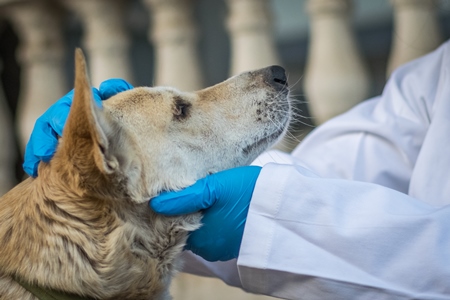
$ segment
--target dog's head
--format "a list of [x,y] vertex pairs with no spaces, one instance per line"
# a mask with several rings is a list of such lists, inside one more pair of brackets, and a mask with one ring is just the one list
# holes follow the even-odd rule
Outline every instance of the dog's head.
[[97,107],[93,100],[82,51],[78,50],[76,54],[76,75],[74,100],[62,138],[52,163],[61,176],[76,178],[75,184],[92,192],[104,195],[126,196],[138,203],[146,201],[163,190],[178,189],[191,184],[203,176],[225,169],[248,164],[258,155],[278,140],[285,130],[289,121],[290,109],[285,73],[281,67],[274,66],[238,75],[207,89],[189,93],[166,87],[142,87],[123,92],[103,102],[103,108]]

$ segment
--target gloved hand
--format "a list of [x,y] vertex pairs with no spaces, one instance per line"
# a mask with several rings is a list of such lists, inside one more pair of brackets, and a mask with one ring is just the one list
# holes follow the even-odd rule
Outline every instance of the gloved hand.
[[210,175],[198,181],[193,185],[178,192],[166,192],[152,199],[149,204],[155,212],[167,215],[179,215],[203,211],[202,227],[191,233],[187,241],[186,249],[190,250],[209,261],[224,261],[237,258],[241,243],[251,198],[261,167],[255,166],[246,166],[227,170]]
[[[53,157],[58,141],[58,136],[62,136],[62,132],[68,116],[74,93],[74,89],[52,105],[42,116],[37,119],[32,133],[26,147],[25,152],[23,168],[26,173],[32,177],[36,177],[38,166],[40,161],[48,162]],[[122,79],[110,79],[103,82],[98,89],[92,87],[93,97],[96,103],[101,107],[101,100],[105,100],[117,93],[134,88],[131,84]]]

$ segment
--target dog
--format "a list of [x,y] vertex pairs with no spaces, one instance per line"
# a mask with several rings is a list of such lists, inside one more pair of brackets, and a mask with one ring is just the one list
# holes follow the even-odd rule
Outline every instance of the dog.
[[48,163],[40,162],[37,178],[28,178],[0,198],[0,299],[44,299],[43,293],[57,299],[56,293],[75,299],[170,299],[169,288],[171,279],[179,267],[179,256],[190,232],[201,226],[201,213],[171,217],[156,214],[148,206],[148,200],[165,190],[177,190],[192,184],[198,179],[221,170],[250,164],[257,156],[280,139],[287,129],[290,117],[289,90],[284,69],[276,66],[240,74],[209,88],[189,93],[166,87],[140,87],[120,93],[103,102],[101,108],[93,101],[85,60],[81,50],[77,49],[75,55],[75,94],[66,125],[53,158]]

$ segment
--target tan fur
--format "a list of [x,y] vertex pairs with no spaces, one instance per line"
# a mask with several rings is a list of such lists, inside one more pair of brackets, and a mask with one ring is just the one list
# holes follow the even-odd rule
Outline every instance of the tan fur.
[[200,214],[176,217],[163,217],[152,212],[148,207],[148,200],[163,190],[179,189],[210,173],[249,163],[261,152],[276,141],[284,131],[289,118],[288,93],[274,90],[266,81],[267,71],[261,70],[240,75],[213,87],[194,93],[182,93],[172,88],[138,88],[119,94],[104,102],[102,110],[93,102],[84,59],[80,49],[76,54],[76,70],[75,93],[72,107],[55,155],[50,162],[39,164],[38,178],[25,180],[0,199],[0,299],[36,299],[12,280],[11,276],[39,286],[99,299],[169,299],[168,286],[178,264],[177,258],[183,247],[189,232],[200,226]]

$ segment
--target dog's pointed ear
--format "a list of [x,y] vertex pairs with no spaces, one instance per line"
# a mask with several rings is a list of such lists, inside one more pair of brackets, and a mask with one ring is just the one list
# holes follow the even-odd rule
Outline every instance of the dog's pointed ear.
[[109,141],[108,143],[107,132],[111,130],[102,110],[94,101],[91,87],[87,71],[86,62],[83,53],[81,49],[76,49],[75,56],[75,85],[73,101],[67,121],[63,132],[60,151],[65,159],[69,159],[82,173],[92,173],[94,167],[104,174],[112,174],[118,167],[118,162],[114,155],[108,155]]

